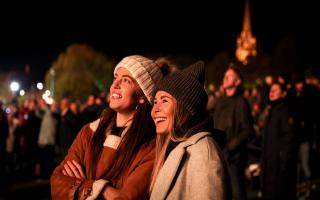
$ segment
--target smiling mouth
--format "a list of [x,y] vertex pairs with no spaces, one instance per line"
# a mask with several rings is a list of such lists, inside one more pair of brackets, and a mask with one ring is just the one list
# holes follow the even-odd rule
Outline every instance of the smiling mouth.
[[120,94],[114,93],[112,95],[113,100],[114,99],[121,99],[122,97]]
[[153,120],[157,123],[160,123],[166,121],[166,118],[164,117],[157,117]]

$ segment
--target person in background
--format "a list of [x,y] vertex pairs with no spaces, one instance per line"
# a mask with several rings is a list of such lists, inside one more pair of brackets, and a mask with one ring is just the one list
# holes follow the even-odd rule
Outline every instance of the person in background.
[[227,143],[223,151],[225,157],[228,161],[234,199],[246,199],[245,176],[245,169],[247,165],[248,152],[247,145],[250,138],[254,135],[253,120],[249,103],[242,95],[242,87],[243,77],[240,69],[235,66],[230,66],[225,73],[222,86],[226,94],[218,100],[214,114],[214,128],[226,132]]
[[82,116],[82,121],[83,125],[93,121],[100,117],[99,116],[98,113],[99,113],[98,106],[96,103],[96,101],[97,97],[93,94],[92,94],[88,96],[86,104],[84,108],[83,107]]
[[284,199],[295,199],[296,191],[297,152],[297,142],[294,130],[294,118],[285,100],[286,94],[287,96],[285,85],[276,82],[271,85],[270,94],[269,92],[270,107],[265,125],[262,130],[263,140],[261,178],[262,176],[262,191],[263,199],[277,200]]
[[1,178],[0,183],[0,199],[4,198],[6,194],[4,194],[8,191],[6,191],[7,183],[6,185],[7,179],[6,181],[7,177],[5,173],[6,159],[6,141],[9,135],[9,126],[6,112],[3,110],[2,105],[3,105],[1,100],[0,103],[0,147],[0,174]]
[[58,133],[58,144],[60,152],[63,157],[66,155],[69,148],[76,137],[77,133],[77,123],[76,119],[74,115],[70,109],[70,100],[67,98],[63,98],[60,102],[60,117]]
[[40,129],[38,140],[39,151],[39,155],[40,159],[38,164],[41,178],[49,178],[54,168],[54,161],[56,142],[56,135],[58,127],[59,115],[58,111],[57,104],[58,103],[54,102],[50,105],[45,105],[44,109],[44,113],[42,119]]
[[295,129],[298,136],[299,150],[298,152],[299,164],[302,170],[301,178],[302,179],[298,181],[310,181],[312,178],[312,172],[311,157],[312,148],[315,143],[315,139],[318,135],[317,130],[317,124],[319,121],[319,116],[320,108],[319,104],[320,98],[319,90],[312,86],[305,83],[305,74],[299,71],[293,74],[293,86],[289,92],[288,98],[290,107],[294,115],[295,122]]

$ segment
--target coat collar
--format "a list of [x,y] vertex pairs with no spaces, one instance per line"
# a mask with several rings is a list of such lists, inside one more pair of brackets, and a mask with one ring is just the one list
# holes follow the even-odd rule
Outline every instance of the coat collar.
[[[103,146],[112,148],[113,149],[117,149],[120,144],[121,141],[123,137],[126,133],[128,131],[129,127],[131,124],[127,127],[125,129],[121,134],[121,137],[113,135],[111,135],[111,128],[113,124],[114,123],[110,123],[107,128],[106,131],[106,138],[104,142]],[[100,121],[100,118],[95,121],[91,123],[90,124],[89,126],[92,131],[94,132],[96,131]]]
[[208,132],[200,132],[191,136],[185,141],[182,142],[177,145],[177,148],[185,148],[192,145],[196,144],[199,140],[208,135],[210,135],[210,133]]

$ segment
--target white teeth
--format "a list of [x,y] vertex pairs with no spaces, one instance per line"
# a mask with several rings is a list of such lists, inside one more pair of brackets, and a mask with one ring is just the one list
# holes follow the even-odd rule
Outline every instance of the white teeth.
[[119,94],[114,93],[113,92],[112,97],[118,99],[122,98],[123,97]]
[[167,119],[164,117],[157,117],[156,119],[155,117],[155,122],[158,123],[158,122],[165,121]]

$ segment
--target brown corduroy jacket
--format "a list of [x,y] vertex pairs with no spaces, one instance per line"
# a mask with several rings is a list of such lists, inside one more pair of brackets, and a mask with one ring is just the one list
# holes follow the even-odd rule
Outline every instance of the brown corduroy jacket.
[[[149,195],[148,192],[154,159],[155,151],[154,153],[155,140],[145,144],[141,147],[128,170],[117,180],[107,180],[99,179],[105,171],[107,169],[112,165],[115,154],[115,147],[113,147],[114,138],[108,142],[105,142],[104,148],[96,170],[96,176],[99,180],[93,180],[92,169],[92,165],[90,162],[90,142],[99,121],[97,121],[83,127],[70,148],[67,155],[61,163],[55,169],[51,177],[51,193],[52,199],[95,199],[103,189],[104,185],[109,184],[120,190],[120,195],[118,199],[148,199]],[[66,161],[71,161],[74,160],[81,165],[86,175],[86,179],[78,179],[73,177],[69,177],[62,174],[63,165],[64,165]],[[107,133],[107,140],[109,136]]]

